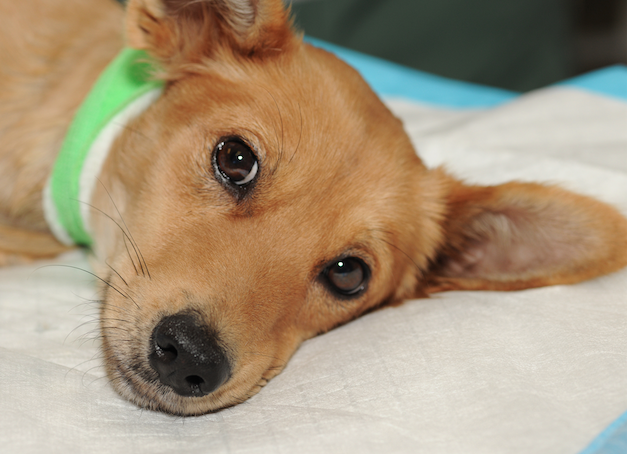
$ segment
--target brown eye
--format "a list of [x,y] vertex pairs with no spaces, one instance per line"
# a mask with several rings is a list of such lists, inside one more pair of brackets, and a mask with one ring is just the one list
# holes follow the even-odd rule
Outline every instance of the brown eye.
[[333,291],[345,296],[355,295],[365,289],[366,284],[369,272],[367,267],[362,260],[354,257],[348,257],[336,261],[330,265],[325,269],[324,274]]
[[227,140],[217,145],[215,152],[215,164],[220,173],[231,182],[237,185],[244,185],[254,179],[258,170],[258,162],[256,156],[246,144],[236,140]]

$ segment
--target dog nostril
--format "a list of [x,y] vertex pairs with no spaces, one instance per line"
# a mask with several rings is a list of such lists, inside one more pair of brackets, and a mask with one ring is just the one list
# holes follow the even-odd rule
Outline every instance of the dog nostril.
[[201,377],[194,375],[192,375],[185,378],[185,380],[191,385],[200,386],[203,382],[204,384],[204,379]]
[[165,362],[170,362],[176,360],[178,353],[177,349],[162,336],[156,336],[155,341],[156,344],[155,353],[160,356],[160,359]]
[[154,329],[152,339],[152,351],[149,356],[149,362],[152,368],[157,372],[160,382],[170,387],[179,395],[200,397],[211,393],[224,383],[230,377],[230,365],[222,348],[218,345],[216,337],[205,325],[201,324],[198,317],[190,314],[180,314],[164,318]]
[[205,382],[203,378],[199,376],[195,375],[192,375],[185,378],[185,379],[191,390],[193,395],[200,394],[202,391],[202,386]]

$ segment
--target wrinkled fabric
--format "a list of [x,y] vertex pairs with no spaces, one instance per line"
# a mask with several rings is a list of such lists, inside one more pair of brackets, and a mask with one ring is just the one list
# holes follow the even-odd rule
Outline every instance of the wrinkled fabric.
[[[0,452],[7,453],[243,453],[424,453],[433,454],[512,453],[580,453],[602,430],[627,410],[627,270],[580,284],[511,292],[450,292],[371,313],[347,325],[304,343],[285,369],[258,394],[243,404],[202,417],[180,418],[140,409],[115,394],[105,376],[99,346],[97,294],[93,277],[70,266],[89,269],[85,257],[77,251],[46,264],[0,269]],[[450,172],[473,183],[490,184],[513,180],[552,182],[611,203],[627,214],[627,103],[570,88],[558,87],[535,92],[501,106],[483,111],[449,111],[399,100],[388,100],[388,105],[401,118],[425,162],[431,166],[444,165]]]

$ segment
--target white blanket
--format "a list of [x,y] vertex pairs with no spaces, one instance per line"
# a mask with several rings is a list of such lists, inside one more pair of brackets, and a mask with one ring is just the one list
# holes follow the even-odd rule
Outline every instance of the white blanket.
[[[247,403],[202,417],[180,418],[138,409],[118,396],[105,379],[98,342],[96,293],[93,278],[74,268],[38,265],[0,270],[0,452],[5,453],[276,453],[506,453],[563,454],[581,452],[596,435],[627,409],[627,270],[581,284],[512,292],[450,292],[375,312],[304,344],[283,372]],[[445,165],[451,172],[472,182],[497,183],[513,179],[550,182],[611,202],[627,215],[627,103],[573,88],[559,87],[541,90],[488,110],[447,110],[394,99],[388,103],[403,120],[427,165]],[[86,259],[74,252],[51,263],[87,268]]]

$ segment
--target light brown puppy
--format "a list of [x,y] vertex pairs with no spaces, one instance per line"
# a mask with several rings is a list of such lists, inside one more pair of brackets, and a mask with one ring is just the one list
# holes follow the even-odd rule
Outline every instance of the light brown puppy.
[[107,158],[90,204],[112,217],[93,215],[96,271],[104,278],[101,323],[106,364],[112,383],[121,394],[141,406],[182,415],[201,414],[241,402],[257,392],[270,378],[279,373],[301,342],[378,307],[444,290],[463,289],[511,290],[575,282],[611,272],[627,265],[627,222],[615,209],[589,198],[537,184],[512,183],[491,187],[467,186],[439,170],[425,169],[399,122],[353,69],[328,53],[303,43],[292,30],[281,0],[130,0],[126,13],[110,0],[30,0],[26,2],[1,1],[0,6],[0,264],[56,255],[65,248],[49,233],[42,211],[41,191],[73,115],[102,69],[124,45],[123,22],[128,46],[146,50],[159,62],[166,85],[163,94],[118,137]]

